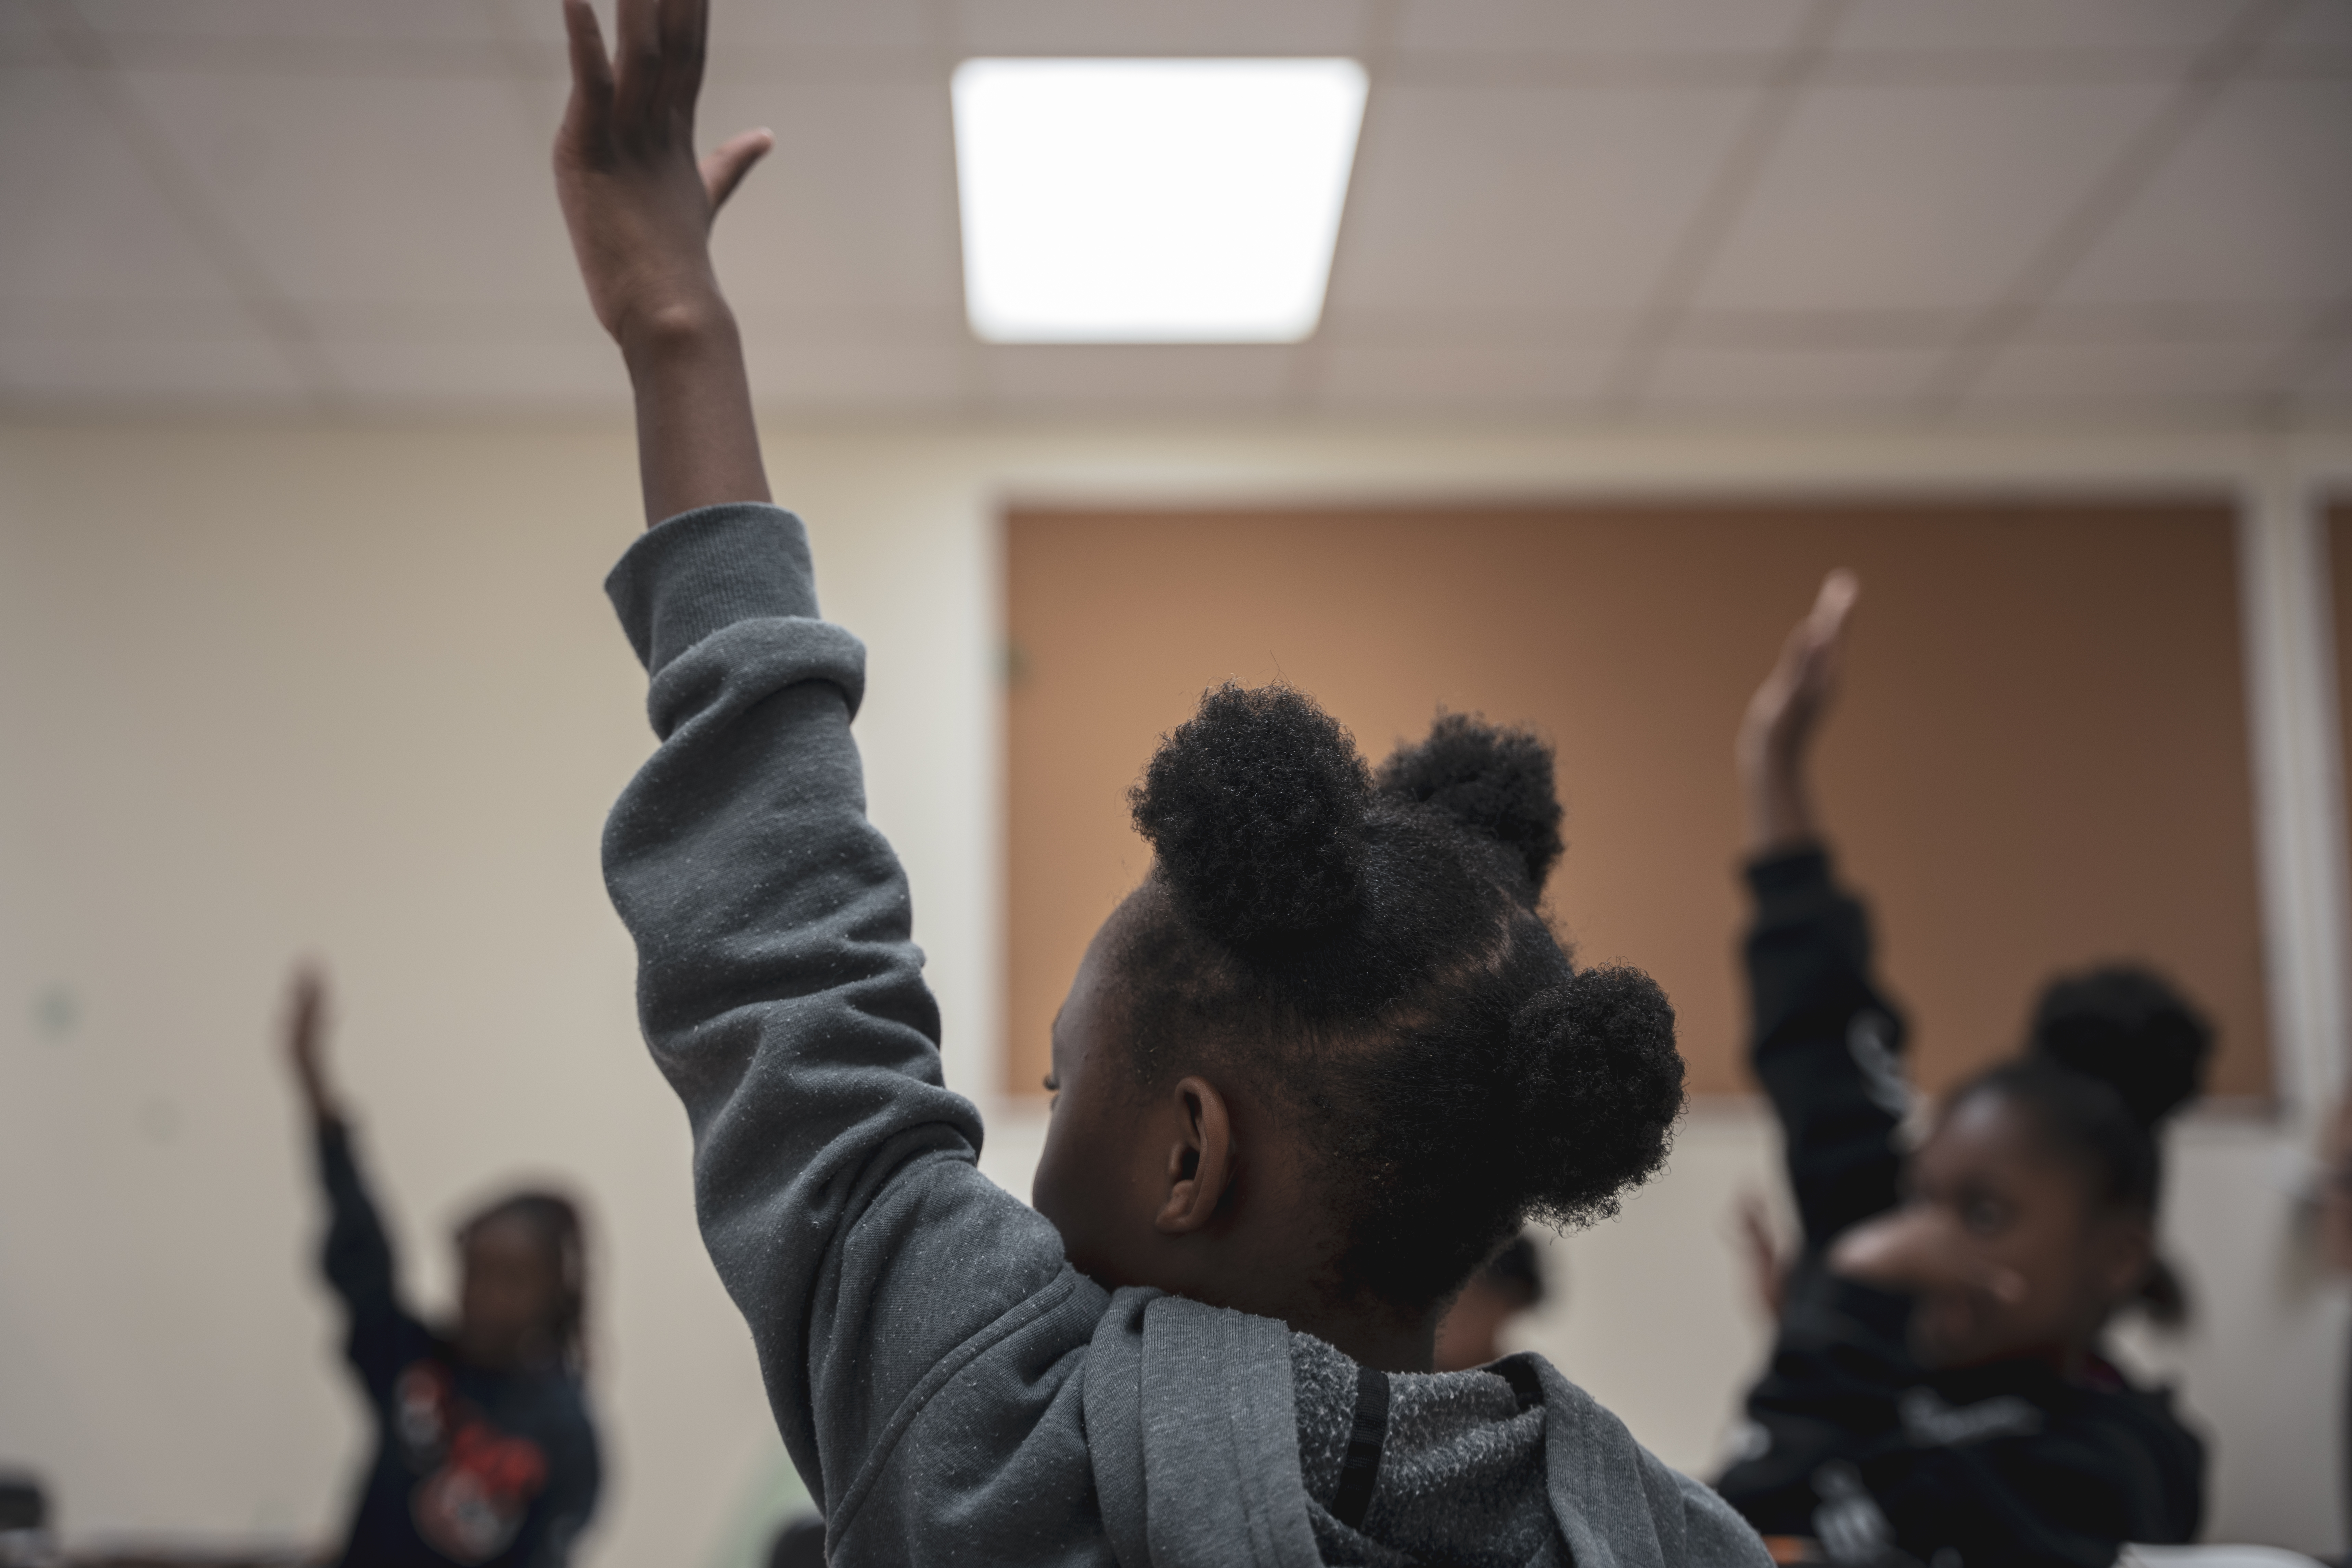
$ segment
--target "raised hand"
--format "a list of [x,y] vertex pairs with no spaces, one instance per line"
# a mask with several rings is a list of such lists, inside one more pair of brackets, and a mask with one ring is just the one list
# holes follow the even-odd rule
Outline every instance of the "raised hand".
[[573,86],[553,152],[559,198],[598,321],[626,348],[636,334],[694,323],[677,319],[725,309],[709,260],[708,240],[716,212],[774,141],[767,130],[745,131],[698,163],[693,148],[695,109],[704,67],[708,0],[618,0],[618,56],[609,57],[589,0],[563,0]]
[[694,155],[694,112],[705,58],[708,0],[617,0],[618,54],[608,57],[589,0],[563,0],[573,87],[555,146],[554,161],[559,197],[593,309],[624,352],[635,392],[642,485],[648,524],[701,506],[769,500],[740,340],[711,264],[708,238],[715,214],[774,140],[766,130],[740,133],[698,162]]
[[1811,841],[1818,835],[1802,770],[1807,748],[1816,723],[1832,696],[1843,657],[1844,629],[1859,594],[1859,582],[1852,573],[1840,568],[1826,575],[1810,612],[1790,633],[1774,667],[1749,701],[1735,750],[1746,797],[1751,852],[1761,854]]
[[321,1121],[340,1120],[340,1113],[328,1085],[324,1058],[327,1005],[327,990],[322,972],[312,963],[298,966],[289,990],[284,1031],[284,1044],[289,1065],[312,1118]]

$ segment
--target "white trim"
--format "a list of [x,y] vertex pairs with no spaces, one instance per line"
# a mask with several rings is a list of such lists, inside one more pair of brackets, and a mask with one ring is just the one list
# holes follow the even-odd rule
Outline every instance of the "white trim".
[[2254,785],[2273,1084],[2289,1128],[2308,1136],[2343,1089],[2347,999],[2345,977],[2347,887],[2345,820],[2327,540],[2317,485],[2283,458],[2252,474],[2244,486],[2239,535],[2251,759]]

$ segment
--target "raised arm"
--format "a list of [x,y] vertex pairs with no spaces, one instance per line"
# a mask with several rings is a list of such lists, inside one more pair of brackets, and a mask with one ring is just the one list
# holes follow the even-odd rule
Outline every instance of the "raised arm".
[[712,268],[708,238],[718,210],[774,141],[766,129],[740,132],[698,162],[694,153],[694,116],[705,57],[706,0],[622,0],[617,13],[618,58],[608,56],[589,0],[563,0],[573,86],[553,153],[558,194],[593,309],[623,350],[635,391],[644,504],[648,526],[701,506],[770,500],[736,324]]
[[1902,1023],[1876,988],[1868,920],[1861,905],[1834,883],[1809,781],[1810,747],[1832,698],[1844,654],[1844,631],[1859,589],[1852,574],[1833,571],[1824,581],[1811,612],[1791,631],[1774,667],[1751,700],[1736,747],[1751,858],[1746,872],[1757,913],[1745,947],[1753,1020],[1751,1062],[1783,1125],[1788,1169],[1808,1252],[1818,1252],[1851,1226],[1895,1205],[1900,1160],[1891,1140],[1906,1109],[1907,1091],[1899,1064]]
[[[640,1020],[656,1060],[685,1104],[694,1134],[697,1217],[718,1270],[750,1325],[787,1448],[824,1505],[830,1534],[947,1529],[955,1510],[920,1508],[944,1481],[877,1487],[914,1423],[986,1421],[1007,1456],[1065,1384],[1104,1305],[1100,1290],[1069,1269],[1052,1226],[977,1173],[980,1118],[940,1078],[938,1009],[924,982],[906,876],[866,816],[861,763],[849,729],[864,691],[863,646],[820,616],[807,540],[799,520],[767,502],[740,347],[708,256],[711,216],[771,141],[763,132],[737,137],[698,164],[692,152],[693,105],[704,53],[704,0],[619,0],[617,60],[608,60],[585,0],[566,0],[574,88],[555,156],[562,203],[593,306],[623,349],[635,387],[647,532],[606,584],[651,680],[650,714],[662,744],[613,810],[604,845],[608,889],[638,948]],[[1020,1474],[981,1516],[1078,1518],[1084,1505],[1053,1489],[1087,1484],[1084,1467],[1059,1466],[1051,1484]]]
[[422,1331],[399,1304],[394,1259],[389,1237],[357,1163],[348,1127],[325,1060],[329,995],[322,971],[309,963],[297,969],[289,988],[283,1042],[288,1066],[309,1121],[321,1186],[329,1205],[329,1226],[321,1253],[321,1271],[347,1310],[346,1353],[373,1394],[386,1396],[398,1364]]

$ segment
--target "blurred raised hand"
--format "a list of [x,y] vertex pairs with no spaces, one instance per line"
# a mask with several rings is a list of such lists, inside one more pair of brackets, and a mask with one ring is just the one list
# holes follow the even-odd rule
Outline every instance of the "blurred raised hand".
[[284,1026],[284,1047],[288,1064],[308,1110],[316,1121],[341,1121],[340,1110],[330,1087],[324,1058],[328,1005],[327,986],[321,968],[307,961],[296,969],[289,990]]
[[1807,616],[1791,630],[1773,668],[1749,701],[1735,749],[1747,809],[1750,853],[1763,855],[1813,841],[1819,835],[1804,773],[1809,745],[1818,721],[1832,699],[1843,662],[1845,628],[1860,591],[1856,576],[1840,568],[1827,574]]

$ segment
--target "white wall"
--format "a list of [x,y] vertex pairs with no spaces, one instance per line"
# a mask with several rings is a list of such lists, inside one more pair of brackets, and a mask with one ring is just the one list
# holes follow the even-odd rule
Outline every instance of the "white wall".
[[[693,1237],[683,1123],[635,1038],[626,942],[603,900],[594,855],[603,809],[647,749],[638,675],[594,585],[636,529],[633,458],[621,428],[0,427],[0,1458],[36,1465],[55,1483],[69,1531],[316,1531],[329,1528],[361,1436],[308,1261],[318,1216],[268,1039],[285,963],[302,950],[326,953],[341,987],[339,1055],[421,1300],[444,1298],[446,1221],[512,1173],[561,1172],[587,1191],[599,1219],[596,1394],[616,1453],[596,1562],[703,1561],[720,1550],[773,1447],[745,1336]],[[1144,432],[1070,428],[776,431],[769,450],[779,493],[813,522],[826,610],[869,641],[871,693],[861,722],[875,815],[908,859],[958,1087],[995,1083],[997,872],[994,522],[1006,499],[1554,496],[1649,490],[2229,486],[2294,502],[2309,476],[2352,473],[2352,437],[2198,434],[1589,436],[1303,427]],[[2171,1224],[2208,1313],[2189,1342],[2162,1352],[2216,1436],[2219,1534],[2333,1549],[2343,1293],[2314,1275],[2284,1190],[2306,1130],[2303,1100],[2278,1119],[2182,1129]],[[1671,1172],[1613,1224],[1567,1242],[1568,1293],[1534,1336],[1674,1463],[1703,1467],[1762,1342],[1721,1233],[1739,1187],[1773,1188],[1769,1130],[1747,1109],[1708,1107],[1685,1126]],[[2258,729],[2273,914],[2294,929],[2273,948],[2289,1082],[2320,1090],[2338,1074],[2340,872],[2311,858],[2334,820],[2311,782],[2335,766],[2316,692],[2284,689],[2315,649],[2309,561],[2284,558],[2255,539],[2258,694],[2284,691]],[[987,1166],[1021,1190],[1041,1131],[1031,1112],[999,1107]]]

